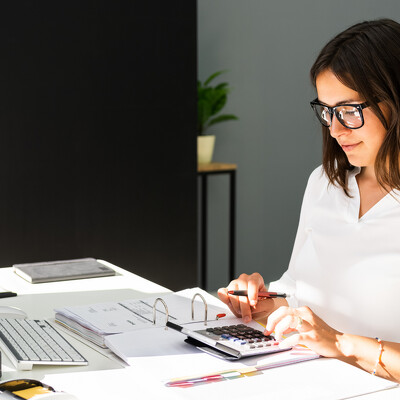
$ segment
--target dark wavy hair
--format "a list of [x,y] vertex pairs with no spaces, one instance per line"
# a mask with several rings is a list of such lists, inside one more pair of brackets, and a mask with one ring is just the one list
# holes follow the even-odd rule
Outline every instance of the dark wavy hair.
[[[343,84],[358,92],[363,99],[368,103],[387,131],[386,135],[375,160],[375,171],[379,184],[384,188],[400,189],[400,123],[399,119],[400,101],[400,24],[390,19],[381,19],[357,23],[336,36],[324,46],[311,69],[310,74],[313,85],[316,86],[316,77],[325,70],[331,70]],[[340,186],[348,196],[347,182],[346,177],[348,171],[354,168],[349,162],[344,152],[336,141],[329,133],[329,128],[323,127],[323,168],[330,182]],[[390,112],[386,120],[378,104],[383,101]]]

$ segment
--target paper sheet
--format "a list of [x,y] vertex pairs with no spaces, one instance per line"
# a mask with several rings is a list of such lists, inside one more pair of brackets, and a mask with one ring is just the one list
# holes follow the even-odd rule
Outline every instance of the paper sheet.
[[[137,357],[167,356],[185,354],[195,354],[200,352],[197,348],[184,342],[185,335],[172,329],[166,329],[162,326],[144,331],[133,331],[115,335],[110,335],[104,340],[107,347],[129,364],[134,363]],[[235,317],[226,318],[221,321],[213,321],[208,323],[207,327],[225,324],[238,324],[243,322]],[[195,323],[188,325],[189,329],[203,329],[204,323]],[[251,325],[259,329],[261,326],[254,322]]]
[[[155,357],[150,360],[142,359],[138,360],[137,365],[122,370],[92,371],[86,373],[52,374],[44,377],[43,381],[51,385],[58,390],[63,390],[76,395],[82,400],[87,399],[106,400],[113,399],[126,400],[134,398],[173,400],[203,400],[209,398],[220,398],[232,400],[259,400],[264,398],[278,400],[331,400],[346,399],[395,387],[395,383],[373,376],[357,368],[333,359],[320,359],[267,370],[257,375],[202,385],[189,388],[172,388],[164,386],[164,381],[178,371],[165,369],[167,357]],[[182,355],[186,364],[191,363],[194,367],[195,361],[190,355]],[[178,369],[180,362],[180,358],[172,357],[168,364],[174,364]],[[400,394],[398,389],[386,391],[393,394],[393,399]]]

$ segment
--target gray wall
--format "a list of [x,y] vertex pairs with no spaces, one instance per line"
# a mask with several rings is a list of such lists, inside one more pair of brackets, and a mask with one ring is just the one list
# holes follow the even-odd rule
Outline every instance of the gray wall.
[[[356,22],[388,16],[400,22],[400,2],[396,0],[337,0],[333,2],[325,0],[282,0],[278,1],[254,0],[198,0],[198,75],[201,80],[217,70],[229,70],[221,80],[227,80],[234,88],[225,111],[235,113],[240,117],[240,121],[216,125],[209,133],[217,135],[214,161],[238,163],[237,200],[237,273],[260,271],[268,282],[279,278],[288,265],[296,232],[302,198],[308,175],[321,161],[320,129],[312,114],[309,103],[315,96],[308,74],[310,67],[323,45],[334,35]],[[212,290],[227,284],[228,242],[227,224],[228,184],[226,176],[209,178],[209,274],[208,289]]]

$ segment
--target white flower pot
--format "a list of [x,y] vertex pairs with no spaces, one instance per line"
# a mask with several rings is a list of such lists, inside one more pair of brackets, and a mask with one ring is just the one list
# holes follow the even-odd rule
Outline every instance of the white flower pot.
[[198,163],[210,163],[212,159],[214,149],[215,141],[215,135],[202,135],[197,137],[197,147]]

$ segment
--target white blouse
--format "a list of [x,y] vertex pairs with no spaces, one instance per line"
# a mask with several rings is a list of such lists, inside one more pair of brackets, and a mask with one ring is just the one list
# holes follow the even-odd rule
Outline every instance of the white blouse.
[[348,174],[348,185],[351,198],[346,196],[341,188],[331,185],[320,166],[310,176],[303,201],[298,230],[288,270],[283,275],[279,280],[270,284],[269,291],[285,291],[290,294],[289,303],[292,307],[307,305],[330,326],[342,332],[400,342],[400,191],[390,192],[359,219],[360,197],[355,176],[360,172],[360,168],[356,168]]

